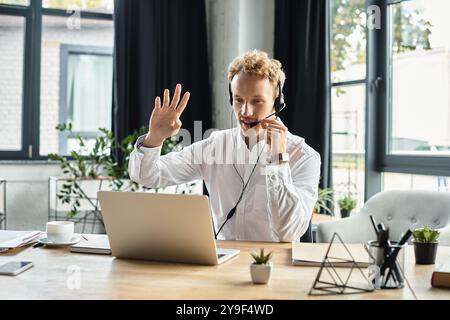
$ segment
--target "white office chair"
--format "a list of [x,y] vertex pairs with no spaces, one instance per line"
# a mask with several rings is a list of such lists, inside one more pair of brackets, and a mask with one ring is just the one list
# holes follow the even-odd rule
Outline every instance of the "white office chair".
[[373,226],[368,216],[372,215],[377,223],[382,223],[387,227],[389,227],[391,240],[399,240],[401,236],[408,228],[412,230],[426,225],[432,228],[440,229],[441,233],[440,240],[441,245],[450,245],[450,193],[439,192],[435,191],[417,191],[395,190],[378,193],[368,200],[360,212],[342,220],[323,222],[317,226],[317,242],[329,242],[336,231],[346,243],[364,243],[370,240],[376,240],[376,235]]

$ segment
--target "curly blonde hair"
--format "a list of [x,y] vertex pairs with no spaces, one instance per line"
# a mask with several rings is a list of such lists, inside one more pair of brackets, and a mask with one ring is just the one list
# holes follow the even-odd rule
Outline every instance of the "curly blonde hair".
[[235,58],[230,64],[228,70],[228,80],[231,82],[235,75],[241,72],[241,71],[247,74],[269,79],[270,83],[276,88],[280,82],[282,88],[283,87],[286,77],[280,61],[269,57],[268,53],[258,50],[251,50]]

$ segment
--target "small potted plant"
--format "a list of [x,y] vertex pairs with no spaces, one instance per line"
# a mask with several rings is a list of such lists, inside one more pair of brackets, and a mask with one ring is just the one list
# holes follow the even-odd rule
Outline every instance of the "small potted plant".
[[318,197],[314,207],[314,213],[320,214],[322,213],[327,214],[332,216],[333,214],[332,210],[329,208],[334,206],[334,202],[333,195],[334,191],[332,188],[328,188],[322,189],[318,188]]
[[347,195],[343,198],[338,200],[338,204],[340,208],[341,216],[343,218],[345,218],[349,216],[352,210],[356,208],[357,204],[357,200],[351,196],[349,195]]
[[270,279],[272,271],[272,263],[270,260],[272,257],[272,251],[265,255],[264,249],[261,249],[259,255],[255,252],[251,254],[254,260],[250,266],[250,270],[251,276],[253,283],[258,284],[267,284]]
[[413,240],[415,256],[416,264],[434,264],[436,256],[439,239],[440,231],[426,227],[415,229],[413,232]]

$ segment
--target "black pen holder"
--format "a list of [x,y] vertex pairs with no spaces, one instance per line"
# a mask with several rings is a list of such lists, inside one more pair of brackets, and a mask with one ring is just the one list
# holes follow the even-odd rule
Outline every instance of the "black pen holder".
[[370,253],[370,265],[369,269],[371,273],[370,278],[374,287],[384,289],[395,289],[404,287],[404,276],[405,254],[405,249],[407,246],[407,242],[403,245],[399,245],[397,241],[391,241],[389,245],[385,247],[380,245],[378,241],[374,240],[368,242],[368,249]]

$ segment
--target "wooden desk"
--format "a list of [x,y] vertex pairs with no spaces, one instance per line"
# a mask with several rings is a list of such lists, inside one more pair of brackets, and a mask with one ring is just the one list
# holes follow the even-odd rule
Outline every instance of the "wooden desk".
[[[35,267],[15,277],[0,276],[0,299],[217,299],[414,299],[408,288],[392,290],[377,290],[371,293],[344,295],[336,295],[325,297],[309,297],[308,293],[317,274],[318,267],[291,266],[291,244],[260,243],[250,242],[219,242],[219,247],[238,248],[242,251],[239,256],[219,266],[201,266],[117,259],[111,256],[107,256],[88,254],[70,253],[68,248],[51,249],[47,248],[28,248],[0,255],[0,264],[10,261],[29,260],[34,261]],[[431,288],[430,279],[434,266],[415,266],[412,246],[407,251],[406,273],[420,299],[450,299],[450,290]],[[261,247],[274,251],[274,268],[271,281],[268,285],[253,285],[250,280],[249,267],[251,261],[250,252]],[[69,289],[67,285],[71,275],[70,270],[79,269],[81,273],[80,289]],[[437,262],[441,263],[450,256],[450,247],[439,246]],[[327,244],[313,244],[318,246]]]

